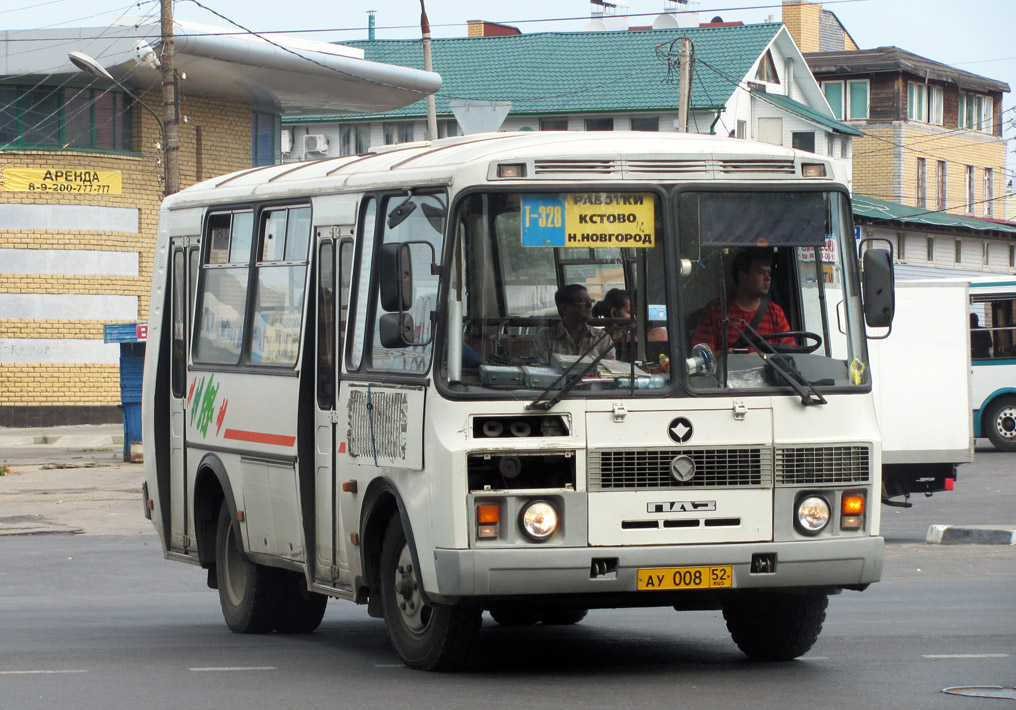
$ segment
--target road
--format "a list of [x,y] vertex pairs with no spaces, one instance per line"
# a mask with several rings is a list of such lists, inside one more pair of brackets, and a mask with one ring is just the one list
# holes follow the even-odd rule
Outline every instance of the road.
[[[730,640],[719,613],[661,610],[595,610],[577,627],[501,628],[486,618],[473,668],[461,674],[429,674],[405,670],[389,647],[382,622],[368,617],[362,607],[333,600],[319,631],[309,636],[243,636],[230,633],[221,619],[216,592],[206,588],[203,570],[163,560],[157,537],[145,521],[120,520],[118,533],[94,532],[90,522],[79,526],[85,534],[26,534],[0,537],[0,709],[71,707],[82,709],[213,707],[470,708],[768,708],[1004,708],[1006,702],[942,694],[945,686],[1016,685],[1016,547],[976,545],[946,546],[923,544],[927,523],[1012,522],[1016,484],[1009,456],[979,449],[977,462],[963,471],[957,491],[917,501],[909,511],[884,508],[887,549],[882,581],[863,593],[847,592],[831,599],[825,630],[813,650],[798,662],[762,665],[745,660]],[[124,516],[141,517],[137,500],[123,500]],[[140,477],[139,467],[121,467],[118,475]],[[11,495],[0,478],[0,505],[6,505]]]

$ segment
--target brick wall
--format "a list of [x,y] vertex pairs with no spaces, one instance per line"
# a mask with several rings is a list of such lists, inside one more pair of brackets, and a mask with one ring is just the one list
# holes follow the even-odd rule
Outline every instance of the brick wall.
[[820,51],[820,27],[822,6],[801,0],[785,0],[782,4],[782,20],[791,36],[802,52],[813,52]]
[[[0,294],[116,295],[137,297],[139,322],[148,319],[153,254],[163,185],[163,168],[161,158],[162,131],[152,115],[140,108],[134,108],[134,155],[79,151],[0,151],[0,167],[118,170],[122,173],[122,195],[39,192],[0,192],[0,204],[71,205],[138,209],[138,233],[97,231],[92,224],[74,230],[14,229],[0,225],[0,248],[59,250],[65,249],[137,253],[138,276],[0,274]],[[0,363],[0,408],[5,410],[5,425],[37,425],[37,421],[19,423],[16,408],[107,407],[120,402],[118,365],[112,364],[80,363]],[[251,166],[251,106],[234,101],[184,96],[179,127],[181,187],[215,176]],[[118,321],[113,318],[82,320],[62,318],[4,318],[0,312],[0,338],[102,340],[102,323]],[[159,107],[162,97],[154,91],[140,97],[148,106]]]

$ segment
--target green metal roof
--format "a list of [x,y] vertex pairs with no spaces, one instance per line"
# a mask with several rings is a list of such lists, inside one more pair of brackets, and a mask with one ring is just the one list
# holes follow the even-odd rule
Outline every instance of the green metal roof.
[[752,95],[758,98],[813,122],[820,124],[837,132],[855,136],[863,136],[862,132],[845,123],[841,122],[829,117],[802,103],[783,95],[771,94],[755,90],[751,90]]
[[927,228],[948,229],[961,229],[984,232],[994,232],[1006,235],[1016,235],[1016,225],[962,216],[905,205],[860,195],[852,195],[853,213],[855,217],[870,220],[899,222],[904,225]]
[[[695,58],[691,102],[692,110],[722,107],[783,25],[776,23],[737,26],[608,32],[543,33],[477,38],[432,39],[433,66],[445,82],[436,96],[437,114],[451,117],[450,99],[512,100],[512,114],[544,115],[642,110],[677,110],[679,94],[676,58],[669,83],[667,63],[658,57],[657,48],[664,53],[672,41],[686,35],[693,41]],[[422,42],[418,40],[369,40],[342,43],[365,50],[365,60],[409,67],[423,68]],[[426,115],[426,102],[422,101],[385,114],[347,115],[351,119],[420,117]],[[292,117],[283,121],[304,123],[337,119],[336,115]],[[675,42],[672,52],[676,55],[679,45]]]

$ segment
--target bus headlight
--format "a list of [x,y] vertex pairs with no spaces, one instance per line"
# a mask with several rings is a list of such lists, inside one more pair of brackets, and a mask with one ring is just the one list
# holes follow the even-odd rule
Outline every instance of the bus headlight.
[[800,532],[811,535],[817,534],[827,526],[831,517],[831,512],[829,504],[823,497],[816,495],[807,495],[798,500],[796,510],[795,525]]
[[537,541],[543,541],[548,539],[557,531],[559,520],[556,508],[547,501],[534,501],[525,506],[520,517],[520,526],[523,532],[531,539]]

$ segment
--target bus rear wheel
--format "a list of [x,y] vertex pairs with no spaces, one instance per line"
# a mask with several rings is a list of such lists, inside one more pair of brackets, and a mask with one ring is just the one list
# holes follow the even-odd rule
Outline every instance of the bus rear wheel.
[[309,591],[304,575],[294,572],[280,571],[282,576],[281,605],[275,625],[276,632],[290,634],[303,634],[310,633],[317,629],[323,618],[328,600],[328,596]]
[[801,656],[811,649],[821,632],[828,600],[827,593],[784,594],[773,592],[749,591],[737,594],[723,604],[722,613],[732,638],[740,650],[752,659],[766,661],[789,661]]
[[1009,397],[1002,397],[991,403],[987,409],[984,426],[987,436],[995,448],[1001,451],[1016,451],[1016,399]]
[[393,518],[387,528],[382,546],[380,565],[380,587],[384,617],[392,644],[403,663],[412,668],[433,671],[451,670],[461,667],[470,656],[480,627],[482,610],[477,606],[465,603],[452,606],[426,604],[421,592],[420,581],[400,519]]
[[255,634],[270,633],[275,626],[279,612],[281,592],[281,579],[279,570],[246,561],[240,553],[240,545],[227,505],[223,502],[218,519],[216,541],[216,576],[221,608],[228,627],[236,633]]

